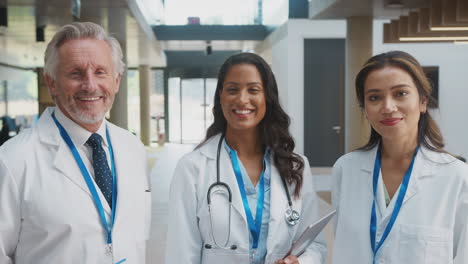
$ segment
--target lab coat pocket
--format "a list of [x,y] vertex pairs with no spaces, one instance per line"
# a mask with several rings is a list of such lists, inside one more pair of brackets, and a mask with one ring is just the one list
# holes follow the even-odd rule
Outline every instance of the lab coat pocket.
[[210,263],[217,264],[221,263],[224,264],[235,264],[246,263],[247,260],[248,262],[249,257],[248,253],[243,253],[239,252],[240,249],[235,250],[227,249],[222,249],[214,248],[212,249],[207,249],[203,250],[203,256],[202,263],[207,264],[212,264]]
[[428,226],[410,225],[402,224],[400,227],[399,251],[400,263],[425,264],[431,264],[452,263],[450,249],[450,231],[445,228]]
[[276,261],[282,259],[286,256],[287,253],[286,252],[282,254],[272,254],[267,256],[265,260],[265,264],[274,264],[275,262]]
[[211,210],[209,210],[206,200],[205,200],[197,213],[197,216],[199,220],[199,228],[202,235],[202,239],[207,243],[214,244],[212,240],[213,236],[217,242],[222,243],[228,239],[233,227],[233,213],[234,209],[229,204],[226,192],[220,191],[219,193],[216,188],[211,197]]

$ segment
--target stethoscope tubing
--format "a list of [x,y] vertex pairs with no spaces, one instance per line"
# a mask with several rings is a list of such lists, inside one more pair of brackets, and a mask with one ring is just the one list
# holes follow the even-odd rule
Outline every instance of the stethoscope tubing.
[[[234,250],[237,249],[237,245],[227,246],[229,242],[231,230],[231,220],[232,198],[232,193],[230,188],[228,184],[220,180],[220,164],[221,146],[226,135],[222,134],[219,140],[217,148],[216,169],[216,182],[210,185],[207,191],[207,198],[208,208],[210,216],[211,234],[212,239],[217,248]],[[229,207],[229,219],[228,236],[223,246],[219,245],[216,240],[213,233],[213,224],[211,212],[211,195],[214,188],[220,186],[226,189],[228,195]],[[287,211],[285,217],[287,223],[292,226],[297,224],[300,218],[300,214],[292,208],[292,201],[286,181],[283,177],[280,177],[282,181],[285,192],[287,197],[289,209]],[[210,244],[205,244],[205,249],[211,249],[214,247]]]

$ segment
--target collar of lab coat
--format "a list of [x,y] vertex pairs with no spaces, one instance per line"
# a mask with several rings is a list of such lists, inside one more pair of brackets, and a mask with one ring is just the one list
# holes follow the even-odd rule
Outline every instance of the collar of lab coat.
[[[404,198],[402,207],[406,203],[420,191],[424,180],[431,177],[435,174],[438,163],[439,164],[447,163],[453,161],[449,156],[433,151],[424,146],[421,146],[414,163],[411,177],[406,194]],[[377,146],[370,150],[363,152],[361,163],[361,170],[364,171],[368,181],[368,185],[372,194],[373,182],[372,184],[374,166],[376,154],[378,148]],[[386,221],[390,217],[394,207],[395,200],[394,198],[387,208],[384,199],[382,195],[378,195],[377,200],[377,210],[381,216],[381,221]],[[379,187],[383,186],[382,180],[379,180]]]
[[[55,108],[53,107],[49,107],[43,113],[37,123],[37,128],[40,141],[44,144],[52,145],[57,147],[57,149],[53,163],[55,168],[76,185],[85,192],[92,196],[80,170],[76,163],[70,164],[75,161],[69,157],[72,155],[68,146],[61,137],[59,131],[54,122],[51,115]],[[104,202],[103,207],[106,213],[110,214],[110,208],[108,204]],[[118,140],[113,141],[114,154],[116,149],[122,149],[118,146]],[[119,162],[116,154],[115,156],[116,169],[118,172],[118,166]],[[105,199],[101,192],[98,191],[101,201],[104,201]],[[109,126],[109,133],[112,134],[112,126]]]
[[[55,107],[55,115],[57,119],[67,132],[75,146],[78,148],[84,145],[93,133],[87,130],[79,125],[69,118],[61,111],[59,107]],[[105,147],[108,147],[106,132],[106,120],[104,119],[96,133],[100,135],[102,139],[102,142]]]
[[[284,239],[288,231],[286,222],[284,219],[288,204],[287,197],[278,171],[272,161],[271,171],[270,194],[270,218],[267,242],[267,250],[274,250],[274,247]],[[220,172],[221,174],[220,179],[229,185],[232,192],[232,203],[234,208],[243,217],[246,230],[248,230],[246,218],[239,189],[232,167],[230,159],[224,148],[221,149]],[[221,135],[219,134],[209,139],[206,143],[199,148],[200,152],[208,158],[216,162],[217,150],[219,140]],[[301,199],[293,199],[293,206],[296,211],[301,212]],[[284,231],[279,231],[284,229]]]

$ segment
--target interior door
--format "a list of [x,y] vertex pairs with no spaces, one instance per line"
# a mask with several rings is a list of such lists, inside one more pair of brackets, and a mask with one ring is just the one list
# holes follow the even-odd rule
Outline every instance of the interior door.
[[305,154],[309,160],[311,166],[316,167],[329,167],[333,165],[337,158],[344,154],[344,106],[345,54],[345,39],[304,39],[304,45],[304,130],[305,144],[304,148]]

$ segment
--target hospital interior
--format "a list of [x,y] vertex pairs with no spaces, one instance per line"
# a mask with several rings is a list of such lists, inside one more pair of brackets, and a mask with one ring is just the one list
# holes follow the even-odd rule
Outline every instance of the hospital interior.
[[[296,143],[295,151],[308,157],[323,215],[330,210],[330,175],[332,167],[337,158],[364,144],[371,129],[355,99],[354,78],[365,61],[373,55],[388,51],[401,50],[410,53],[420,62],[433,87],[433,95],[438,101],[428,109],[441,128],[449,152],[461,158],[468,158],[468,1],[460,0],[158,0],[1,0],[0,5],[0,110],[1,144],[34,124],[45,109],[54,105],[43,76],[44,54],[47,43],[61,26],[76,21],[89,21],[101,25],[117,39],[122,47],[126,68],[112,109],[107,117],[111,122],[131,132],[141,140],[146,147],[152,187],[152,206],[151,235],[147,245],[147,263],[163,263],[168,219],[169,187],[177,161],[204,139],[206,130],[213,121],[212,107],[219,68],[226,58],[240,52],[252,52],[260,55],[271,67],[278,83],[280,103],[291,119],[290,131]],[[327,263],[331,263],[333,231],[330,225],[324,230],[329,249]]]

